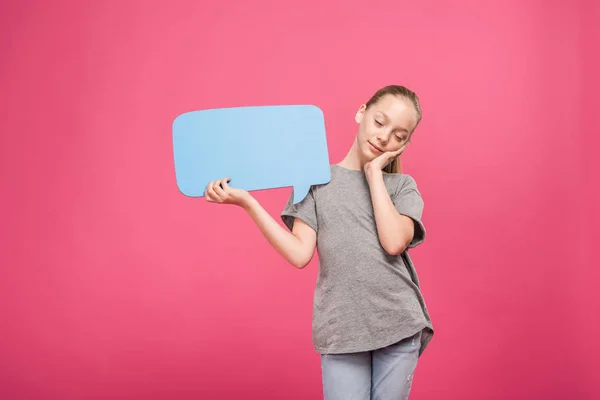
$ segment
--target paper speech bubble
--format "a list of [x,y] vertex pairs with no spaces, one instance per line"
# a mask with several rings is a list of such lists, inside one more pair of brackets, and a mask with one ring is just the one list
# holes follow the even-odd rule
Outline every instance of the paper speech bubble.
[[323,112],[315,105],[287,105],[283,106],[259,106],[215,109],[187,112],[176,117],[173,123],[173,144],[176,179],[178,187],[182,194],[191,197],[202,197],[208,182],[230,177],[232,186],[249,191],[294,186],[294,204],[300,202],[307,194],[311,185],[329,183],[331,176]]

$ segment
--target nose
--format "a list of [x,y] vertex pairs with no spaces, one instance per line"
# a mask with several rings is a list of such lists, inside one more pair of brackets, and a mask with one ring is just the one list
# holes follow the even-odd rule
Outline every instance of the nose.
[[382,144],[384,145],[387,144],[388,140],[388,135],[387,135],[383,133],[379,133],[377,136],[377,140]]

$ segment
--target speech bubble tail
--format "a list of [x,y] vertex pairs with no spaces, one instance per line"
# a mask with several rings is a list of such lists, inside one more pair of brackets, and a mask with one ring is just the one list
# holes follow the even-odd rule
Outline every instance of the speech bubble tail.
[[308,193],[310,189],[310,185],[294,185],[294,198],[293,203],[296,204],[303,200],[306,196]]

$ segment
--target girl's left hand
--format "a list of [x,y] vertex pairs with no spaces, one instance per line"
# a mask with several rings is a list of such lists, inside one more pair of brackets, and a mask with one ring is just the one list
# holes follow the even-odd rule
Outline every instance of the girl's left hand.
[[381,172],[383,168],[384,168],[403,152],[408,144],[403,145],[400,149],[394,152],[386,152],[380,155],[371,161],[364,165],[364,172],[367,174],[374,172]]

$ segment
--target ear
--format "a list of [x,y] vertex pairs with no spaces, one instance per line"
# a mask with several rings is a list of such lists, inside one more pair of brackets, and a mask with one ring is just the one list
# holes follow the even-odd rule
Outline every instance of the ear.
[[360,107],[356,114],[355,119],[356,123],[360,124],[364,116],[364,114],[366,110],[366,105],[364,104],[360,106]]

